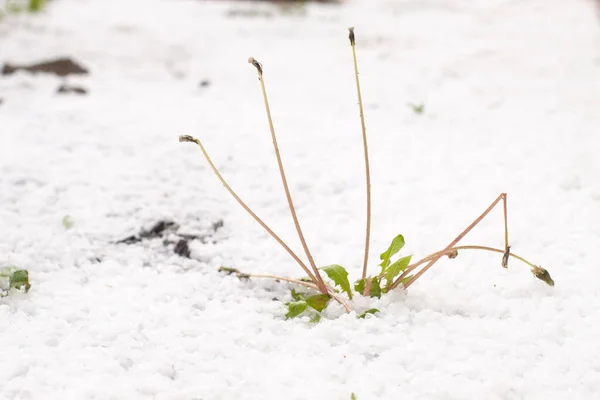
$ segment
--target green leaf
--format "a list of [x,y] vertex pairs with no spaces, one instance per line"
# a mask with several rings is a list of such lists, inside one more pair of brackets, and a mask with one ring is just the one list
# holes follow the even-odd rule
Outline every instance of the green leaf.
[[357,395],[356,397],[355,393],[351,393],[351,400],[357,400]]
[[377,277],[369,278],[364,278],[356,281],[354,287],[356,292],[363,295],[365,290],[366,286],[367,279],[371,279],[371,287],[369,295],[371,297],[375,297],[380,298],[382,291],[379,281]]
[[408,281],[413,278],[414,275],[410,275],[408,276],[401,281],[402,285],[405,286]]
[[306,298],[305,303],[312,308],[318,311],[319,312],[323,311],[327,306],[328,303],[330,299],[330,295],[321,294],[317,294]]
[[32,12],[37,12],[41,10],[43,8],[44,4],[44,0],[29,0],[29,11]]
[[397,235],[392,241],[389,247],[385,252],[380,255],[382,262],[379,266],[382,266],[382,273],[389,264],[392,256],[401,250],[405,243],[404,237],[401,235]]
[[335,264],[319,268],[324,271],[328,276],[335,284],[336,286],[340,286],[342,290],[347,293],[350,299],[352,299],[352,294],[348,277],[348,273],[343,267],[339,265]]
[[74,223],[74,221],[72,217],[68,215],[67,215],[63,217],[62,222],[63,225],[65,229],[69,229],[73,227]]
[[298,301],[294,302],[285,303],[288,308],[288,313],[286,313],[285,318],[288,319],[294,318],[298,316],[303,313],[306,309],[307,305],[306,301]]
[[408,106],[412,109],[414,113],[418,114],[422,114],[424,111],[424,106],[426,106],[422,103],[417,104],[409,103],[408,102]]
[[382,292],[379,281],[375,276],[373,279],[372,277],[372,281],[370,293],[370,297],[375,297],[380,298]]
[[301,301],[305,299],[306,298],[306,294],[301,292],[297,292],[294,288],[293,290],[292,288],[291,295],[294,301]]
[[360,294],[362,295],[366,286],[366,279],[364,278],[355,282],[354,287],[355,291]]
[[364,319],[365,318],[367,314],[373,314],[381,312],[379,310],[375,308],[370,308],[372,309],[367,310],[358,316],[358,318]]
[[14,288],[19,289],[24,288],[26,292],[28,291],[31,286],[29,282],[28,270],[19,270],[14,272],[10,279],[10,288]]
[[222,266],[218,268],[218,272],[224,272],[228,275],[235,274],[240,274],[240,271],[238,270],[239,269]]
[[7,266],[0,269],[0,290],[9,290],[13,288],[18,289],[24,288],[26,292],[30,289],[29,275],[27,270],[21,269],[15,266]]
[[412,256],[408,256],[401,258],[390,265],[386,268],[384,272],[387,283],[388,288],[392,283],[395,277],[399,275],[403,271],[404,271],[409,264]]
[[317,313],[310,319],[309,323],[311,323],[315,324],[319,322],[320,322],[321,316],[319,313]]

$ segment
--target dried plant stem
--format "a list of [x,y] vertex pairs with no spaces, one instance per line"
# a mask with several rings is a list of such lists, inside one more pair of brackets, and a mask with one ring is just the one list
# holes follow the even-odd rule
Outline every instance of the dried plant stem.
[[349,28],[349,38],[352,50],[354,68],[357,93],[360,116],[362,132],[365,164],[366,180],[366,193],[367,199],[365,244],[364,255],[362,278],[366,278],[369,253],[371,220],[371,193],[370,170],[367,140],[365,122],[359,78],[355,45],[355,40],[354,27]]
[[[444,250],[437,252],[433,253],[414,263],[409,265],[405,270],[403,274],[402,279],[403,279],[413,271],[421,265],[439,256],[449,255],[459,250],[479,250],[493,252],[502,254],[506,251],[501,249],[491,247],[474,245],[465,245],[463,246],[457,246],[452,248],[445,251]],[[537,266],[524,258],[513,253],[510,253],[509,256],[514,258],[528,265],[533,268]],[[382,276],[377,277],[381,278]]]
[[[507,193],[503,193],[500,195],[503,199],[503,203],[504,223],[505,243],[505,253],[508,254],[510,246],[509,247],[508,230],[507,209]],[[506,267],[506,264],[502,266]]]
[[292,278],[285,277],[268,274],[247,274],[243,273],[242,276],[252,278],[264,278],[278,280],[296,284],[307,287],[312,289],[319,290],[318,286],[313,283],[307,282],[300,280]]
[[[445,248],[441,251],[436,253],[427,264],[403,286],[407,289],[417,279],[436,263],[444,254],[446,254],[465,236],[502,200],[504,201],[505,237],[505,244],[506,248],[504,252],[508,258],[509,250],[508,243],[506,201],[506,194],[504,192],[498,196],[484,212],[478,217]],[[393,284],[390,288],[390,290],[398,286],[409,273],[407,268]]]
[[[317,282],[316,278],[302,261],[279,236],[262,221],[262,219],[257,216],[234,191],[225,180],[213,163],[207,152],[199,139],[193,137],[188,135],[179,136],[179,142],[192,142],[197,144],[200,148],[203,154],[210,166],[212,170],[227,190],[237,201],[243,208],[248,213],[286,250],[302,268],[313,282]],[[327,290],[321,292],[326,294]]]
[[258,61],[251,57],[247,61],[256,68],[261,86],[267,116],[273,144],[276,156],[281,177],[289,207],[298,235],[313,271],[316,278],[315,284],[316,283],[323,294],[327,293],[326,286],[317,268],[306,242],[296,214],[295,208],[293,202],[287,182],[273,125],[270,109],[264,82],[263,71],[262,65]]
[[[314,289],[319,290],[318,286],[312,283],[302,281],[296,279],[278,276],[267,274],[242,274],[246,277],[255,278],[267,278],[284,281],[300,285]],[[352,311],[352,309],[348,303],[334,291],[331,287],[327,286],[327,294],[343,306],[348,313]]]

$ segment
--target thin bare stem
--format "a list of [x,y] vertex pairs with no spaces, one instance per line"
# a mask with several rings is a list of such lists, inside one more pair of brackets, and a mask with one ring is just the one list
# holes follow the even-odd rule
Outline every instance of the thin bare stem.
[[[242,274],[246,277],[255,278],[267,278],[284,281],[300,285],[314,289],[319,290],[318,286],[314,284],[291,278],[284,277],[267,274]],[[353,310],[348,303],[334,291],[331,287],[327,286],[327,294],[328,294],[345,308],[346,312],[350,312]]]
[[[318,282],[315,277],[308,268],[283,240],[255,214],[235,192],[225,180],[213,163],[207,152],[199,139],[193,137],[188,135],[179,136],[179,142],[192,142],[197,144],[200,148],[203,154],[215,175],[216,175],[223,185],[242,207],[249,214],[285,249],[306,273],[313,282]],[[324,289],[322,293],[326,294],[328,290]]]
[[299,237],[310,264],[316,277],[316,283],[321,291],[321,292],[326,293],[326,286],[317,268],[314,260],[305,240],[303,233],[298,220],[292,198],[290,193],[285,174],[275,133],[271,115],[270,108],[265,87],[262,66],[258,61],[251,57],[247,61],[256,68],[261,86],[263,97],[273,144],[283,185],[291,214]]
[[[504,254],[505,250],[484,246],[467,245],[463,246],[456,246],[451,250],[480,250]],[[514,258],[528,265],[533,268],[538,266],[520,256],[510,252],[509,256]]]
[[359,78],[355,45],[355,40],[354,27],[349,28],[349,38],[352,50],[357,93],[360,115],[363,142],[365,166],[366,178],[366,193],[367,199],[366,222],[366,228],[365,241],[364,256],[362,278],[366,278],[369,253],[371,220],[371,193],[370,170],[367,140],[365,122]]
[[[502,193],[494,200],[488,208],[452,241],[449,245],[430,260],[428,264],[424,267],[407,282],[403,287],[408,288],[417,279],[436,263],[439,259],[451,249],[465,236],[502,200],[506,201],[506,194]],[[390,289],[397,287],[406,276],[408,272],[405,270],[403,274],[393,283]],[[505,238],[507,238],[507,233],[505,233]]]
[[296,284],[307,287],[312,289],[319,290],[318,286],[312,283],[292,278],[284,277],[268,274],[243,274],[243,276],[251,278],[266,278],[283,281]]

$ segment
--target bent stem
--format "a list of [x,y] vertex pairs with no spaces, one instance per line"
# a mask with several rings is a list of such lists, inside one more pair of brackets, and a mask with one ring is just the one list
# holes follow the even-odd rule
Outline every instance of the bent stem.
[[272,140],[276,156],[281,177],[290,211],[300,240],[316,278],[316,283],[323,294],[327,293],[326,286],[317,268],[311,253],[305,240],[295,209],[288,185],[278,146],[273,124],[267,95],[264,82],[263,71],[262,65],[251,56],[247,61],[256,68],[260,82]]
[[[306,282],[299,280],[291,278],[278,276],[267,274],[240,274],[245,277],[252,278],[265,278],[279,280],[308,287],[316,290],[320,290],[318,286],[312,283]],[[352,311],[352,309],[348,303],[341,297],[330,287],[326,285],[327,287],[327,294],[332,298],[343,306],[348,313]]]
[[422,259],[408,266],[400,278],[403,279],[411,272],[426,262],[445,255],[451,258],[456,258],[459,250],[478,250],[504,254],[503,263],[504,265],[505,258],[512,257],[531,267],[531,271],[535,277],[543,281],[549,285],[554,287],[554,282],[547,270],[529,261],[524,258],[513,253],[507,253],[506,250],[486,246],[472,245],[465,245],[463,246],[457,246],[450,249],[433,253]]
[[366,223],[366,229],[364,255],[362,279],[365,279],[367,274],[367,266],[369,253],[370,237],[371,215],[371,192],[370,171],[367,140],[365,122],[359,78],[355,45],[355,40],[354,27],[349,28],[349,38],[352,50],[355,76],[355,77],[361,124],[363,142],[365,166],[366,178],[366,194],[367,198]]
[[[432,258],[427,265],[411,278],[407,282],[403,287],[407,288],[438,261],[441,257],[451,249],[479,223],[502,199],[505,203],[504,209],[505,229],[505,245],[506,247],[504,253],[506,259],[510,255],[508,243],[506,201],[506,193],[501,193],[479,217],[478,217],[464,230],[444,249]],[[394,282],[390,288],[390,290],[398,286],[406,276],[409,273],[405,270],[403,274]]]
[[[447,255],[448,256],[452,255],[459,250],[479,250],[503,254],[505,253],[505,250],[500,249],[491,247],[474,245],[466,245],[462,246],[457,246],[450,249],[440,251],[433,253],[414,263],[409,265],[405,270],[403,274],[402,278],[404,278],[413,271],[421,265],[435,258],[440,257]],[[513,253],[509,253],[509,256],[514,258],[528,265],[533,268],[538,266],[520,256]]]
[[[183,135],[178,137],[180,142],[192,142],[197,144],[200,148],[205,158],[209,164],[212,170],[227,190],[243,208],[248,213],[285,249],[300,266],[313,282],[318,282],[309,269],[290,248],[270,227],[263,222],[261,218],[256,215],[234,191],[225,180],[213,163],[207,152],[199,139],[193,137],[188,135]],[[327,294],[327,288],[322,289],[318,288],[323,294]]]

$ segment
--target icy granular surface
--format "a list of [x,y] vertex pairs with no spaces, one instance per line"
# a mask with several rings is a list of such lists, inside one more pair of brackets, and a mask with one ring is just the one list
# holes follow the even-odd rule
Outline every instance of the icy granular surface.
[[[0,22],[0,61],[23,66],[60,56],[72,57],[88,69],[90,74],[65,77],[22,72],[0,77],[0,263],[29,269],[32,291],[0,299],[0,396],[7,399],[349,399],[354,392],[358,399],[594,399],[600,397],[600,306],[596,251],[600,244],[600,135],[600,26],[592,1],[568,1],[346,1],[341,5],[307,4],[303,10],[283,10],[262,2],[131,0],[118,2],[55,0],[38,16],[9,16]],[[455,260],[442,260],[406,292],[395,292],[378,301],[356,300],[356,309],[379,308],[381,313],[361,320],[332,304],[316,327],[303,320],[283,321],[291,286],[267,280],[240,281],[216,272],[223,265],[249,272],[302,276],[292,259],[227,194],[194,145],[177,143],[181,133],[200,137],[224,176],[253,209],[301,254],[279,178],[256,72],[245,60],[252,55],[262,62],[283,160],[306,238],[319,265],[342,264],[358,279],[363,257],[365,195],[361,136],[347,26],[355,26],[371,161],[373,205],[371,272],[377,273],[378,255],[398,232],[408,240],[403,253],[420,257],[444,247],[502,192],[507,192],[511,249],[548,269],[556,282],[554,289],[533,278],[525,265],[513,261],[505,271],[498,256],[466,251]],[[463,242],[503,247],[503,224],[500,210],[493,211]],[[162,221],[175,221],[179,230],[130,244],[114,243]],[[190,259],[172,251],[181,234],[199,237],[189,241]],[[87,95],[55,92],[63,83],[87,88]],[[415,114],[408,104],[424,104],[424,114]],[[69,230],[62,223],[66,215],[75,223]]]

